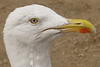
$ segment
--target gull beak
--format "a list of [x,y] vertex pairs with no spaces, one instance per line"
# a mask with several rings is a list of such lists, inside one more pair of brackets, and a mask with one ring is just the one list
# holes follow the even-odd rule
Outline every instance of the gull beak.
[[92,33],[92,32],[96,33],[96,29],[89,21],[80,19],[67,19],[67,20],[69,23],[65,25],[59,26],[58,29],[61,29],[63,31],[74,32],[87,33]]

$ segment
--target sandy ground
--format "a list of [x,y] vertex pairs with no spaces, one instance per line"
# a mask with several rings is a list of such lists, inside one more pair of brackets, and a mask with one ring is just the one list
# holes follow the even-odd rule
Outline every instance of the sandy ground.
[[54,41],[51,46],[50,54],[52,62],[52,67],[100,67],[100,0],[0,0],[0,67],[10,67],[9,61],[8,61],[4,46],[2,36],[3,38],[2,33],[5,21],[9,13],[15,9],[15,8],[26,5],[33,4],[41,4],[51,8],[52,9],[61,15],[68,18],[73,18],[84,19],[90,21],[91,21],[91,23],[95,25],[97,29],[97,33],[95,34],[89,34],[71,33],[67,33],[66,36],[63,36]]

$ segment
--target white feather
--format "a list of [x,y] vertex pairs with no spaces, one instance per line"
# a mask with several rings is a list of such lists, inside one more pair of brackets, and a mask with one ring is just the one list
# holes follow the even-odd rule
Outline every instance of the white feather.
[[[52,41],[59,36],[61,35],[59,34],[55,34],[61,31],[59,30],[48,30],[44,32],[41,33],[41,31],[45,30],[45,29],[54,27],[58,26],[69,23],[66,20],[66,19],[59,15],[49,8],[41,5],[39,5],[33,4],[35,5],[31,5],[22,7],[16,9],[12,12],[11,12],[6,21],[5,27],[4,30],[4,41],[5,45],[9,60],[10,60],[11,66],[12,67],[51,67],[51,62],[49,58],[49,48],[51,41]],[[35,24],[31,24],[29,20],[32,18],[36,18],[40,21],[39,22]]]

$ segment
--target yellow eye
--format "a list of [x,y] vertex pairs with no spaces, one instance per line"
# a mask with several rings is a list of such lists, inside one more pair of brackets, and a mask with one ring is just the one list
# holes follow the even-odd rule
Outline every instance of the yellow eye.
[[30,21],[32,24],[36,24],[38,21],[38,19],[36,18],[31,18]]

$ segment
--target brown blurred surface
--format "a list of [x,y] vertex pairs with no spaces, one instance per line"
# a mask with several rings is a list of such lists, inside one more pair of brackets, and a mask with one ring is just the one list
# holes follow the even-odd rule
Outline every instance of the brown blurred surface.
[[9,61],[8,61],[4,46],[2,36],[3,38],[2,33],[5,21],[9,13],[15,9],[15,8],[26,5],[35,4],[33,3],[38,4],[44,5],[48,7],[49,7],[61,15],[65,17],[70,18],[84,19],[89,21],[96,26],[97,32],[96,34],[89,34],[71,33],[67,33],[66,36],[63,36],[54,41],[52,45],[51,46],[50,54],[52,62],[52,67],[100,67],[100,0],[0,0],[0,67],[10,67]]

